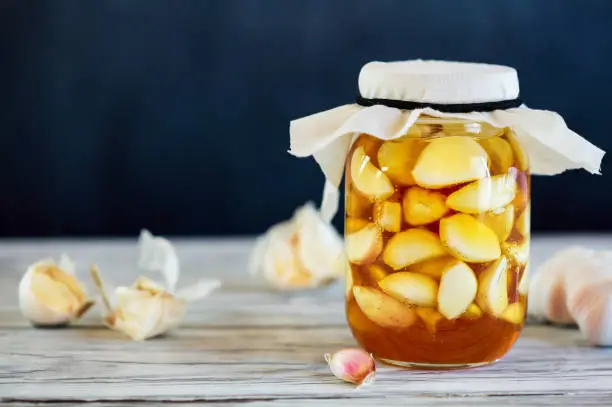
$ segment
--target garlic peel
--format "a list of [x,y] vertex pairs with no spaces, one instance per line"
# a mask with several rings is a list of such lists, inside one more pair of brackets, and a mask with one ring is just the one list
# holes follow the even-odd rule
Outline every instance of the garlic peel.
[[291,219],[277,224],[268,229],[263,235],[257,238],[249,260],[249,270],[252,275],[262,277],[267,284],[278,290],[295,290],[320,287],[345,275],[346,265],[342,240],[334,228],[310,202],[297,209]]
[[140,256],[138,264],[139,268],[148,272],[153,271],[160,272],[165,279],[167,289],[171,292],[174,292],[179,276],[179,260],[174,247],[168,239],[161,237],[152,235],[147,229],[141,231],[139,239],[140,252]]
[[122,332],[134,340],[139,341],[161,335],[177,327],[186,315],[186,303],[204,298],[221,285],[219,280],[201,280],[174,293],[174,288],[180,275],[179,262],[171,242],[165,239],[154,236],[144,230],[141,236],[141,259],[139,263],[144,269],[158,270],[165,276],[166,284],[162,284],[144,276],[138,277],[131,286],[119,286],[114,291],[115,303],[110,301],[103,281],[96,266],[91,267],[91,276],[102,299],[104,307],[104,321],[109,328]]
[[83,286],[74,275],[76,269],[73,262],[67,255],[63,254],[60,261],[56,262],[52,259],[43,259],[29,266],[19,285],[19,303],[22,314],[35,325],[65,325],[79,318],[93,305],[93,301],[89,300]]

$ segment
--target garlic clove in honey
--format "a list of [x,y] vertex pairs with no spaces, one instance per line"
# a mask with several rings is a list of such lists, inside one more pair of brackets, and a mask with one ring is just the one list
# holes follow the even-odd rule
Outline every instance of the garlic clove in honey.
[[379,286],[385,293],[402,302],[412,305],[427,307],[435,307],[438,288],[438,283],[430,277],[421,274],[410,272],[396,272],[386,277],[379,282]]
[[346,348],[331,354],[326,354],[324,357],[334,375],[338,378],[347,382],[355,384],[359,386],[369,384],[373,382],[375,377],[375,363],[372,355],[360,349],[354,348]]
[[502,243],[501,247],[503,252],[516,264],[522,266],[526,265],[529,259],[530,247],[529,238],[525,238],[520,242],[506,242]]
[[399,202],[383,201],[382,202],[378,202],[374,205],[373,218],[376,224],[380,226],[384,230],[391,232],[399,232],[401,228],[402,218],[402,207]]
[[369,223],[369,221],[365,219],[349,217],[350,218],[346,218],[345,223],[345,231],[347,234],[357,232]]
[[517,189],[517,184],[513,174],[504,174],[484,178],[473,182],[452,193],[448,198],[446,202],[447,206],[457,211],[472,214],[477,214],[493,210],[507,205],[512,202],[515,197]]
[[467,262],[482,263],[496,260],[501,254],[500,244],[497,236],[494,231],[470,215],[466,214],[456,214],[449,217],[443,218],[440,222],[439,232],[441,241],[455,257]]
[[[416,163],[417,158],[424,147],[425,143],[414,140],[404,139],[399,141],[386,141],[379,149],[377,158],[381,169],[391,180],[400,185],[408,186],[416,184],[412,175],[412,171]],[[412,128],[418,129],[417,126]]]
[[369,276],[372,280],[377,282],[383,279],[391,273],[388,269],[381,265],[375,264],[371,264],[367,266],[366,267],[366,271]]
[[487,153],[481,145],[472,138],[460,136],[450,136],[433,139],[424,149],[419,157],[412,173],[417,185],[432,189],[438,189],[484,178],[489,175],[489,158]]
[[[255,246],[251,254],[249,266],[251,274],[261,277],[270,287],[279,290],[296,290],[320,287],[344,276],[346,267],[343,241],[332,225],[324,220],[320,212],[310,202],[296,210],[292,218],[273,226],[256,240]],[[369,226],[366,225],[354,233],[360,233]]]
[[484,271],[479,274],[479,284],[477,296],[477,303],[481,308],[495,317],[499,317],[504,312],[508,305],[508,300],[507,277],[510,264],[506,257],[502,256],[487,267]]
[[510,204],[505,207],[490,211],[479,216],[483,224],[495,232],[500,242],[505,241],[511,234],[514,223],[515,211],[514,206]]
[[410,307],[376,289],[362,286],[353,286],[353,295],[359,307],[366,317],[376,324],[383,327],[390,328],[406,328],[411,326],[415,321],[417,317],[414,310]]
[[506,131],[505,136],[507,140],[513,149],[516,165],[520,171],[525,171],[529,169],[529,159],[527,153],[516,138],[512,131]]
[[404,218],[408,224],[415,226],[425,225],[437,221],[449,211],[446,205],[446,196],[439,192],[426,190],[420,187],[416,186],[408,189],[404,194],[403,201]]
[[530,227],[531,219],[531,206],[529,203],[518,218],[516,224],[516,229],[522,236],[527,237],[529,236]]
[[88,298],[83,285],[75,278],[75,265],[68,256],[62,255],[60,261],[56,262],[52,259],[44,259],[29,266],[19,285],[19,303],[22,314],[35,325],[42,326],[48,326],[65,325],[79,318],[95,303]]
[[511,166],[513,161],[513,150],[509,143],[505,140],[497,136],[495,136],[478,141],[486,150],[491,160],[491,169],[493,174],[505,174]]
[[397,233],[388,241],[383,253],[383,259],[385,263],[395,270],[398,270],[416,263],[433,258],[444,256],[446,252],[439,239],[433,232],[424,229],[414,228]]
[[472,303],[477,293],[478,285],[476,277],[472,269],[466,264],[460,261],[456,261],[448,266],[443,273],[440,283],[437,297],[438,309],[442,315],[448,319],[454,319],[462,315]]
[[372,262],[376,259],[383,249],[382,234],[378,227],[374,223],[370,223],[358,231],[347,235],[345,238],[346,253],[348,260],[356,264],[367,264]]
[[407,271],[413,272],[426,275],[436,280],[440,280],[443,272],[448,264],[455,260],[449,256],[444,256],[427,260],[414,264],[408,267]]
[[468,306],[468,307],[464,313],[463,313],[462,317],[470,319],[475,319],[479,318],[483,315],[483,311],[481,310],[479,306],[474,303],[473,303]]
[[350,164],[350,173],[353,186],[364,195],[374,199],[385,199],[393,194],[394,188],[388,177],[371,162],[371,158],[367,155],[364,147],[358,147],[353,153]]
[[519,302],[515,302],[517,303],[510,304],[503,312],[500,316],[503,319],[513,324],[520,324],[524,321],[525,313],[525,307]]

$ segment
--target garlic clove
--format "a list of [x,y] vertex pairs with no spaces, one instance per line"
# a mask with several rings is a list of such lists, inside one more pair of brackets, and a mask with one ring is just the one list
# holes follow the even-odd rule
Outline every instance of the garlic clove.
[[383,249],[383,245],[381,232],[377,226],[373,223],[370,223],[358,231],[347,235],[345,238],[345,242],[346,254],[349,261],[356,264],[367,264],[372,262],[376,259]]
[[393,194],[394,188],[388,177],[372,163],[370,158],[366,153],[364,147],[358,147],[353,153],[350,164],[350,173],[353,186],[364,195],[373,199],[385,199]]
[[480,179],[489,176],[488,160],[488,154],[478,142],[471,138],[460,136],[449,136],[433,139],[422,151],[416,163],[412,174],[417,184],[425,188],[436,189],[446,187]]
[[440,283],[437,297],[438,309],[442,315],[448,319],[454,319],[462,315],[472,303],[476,295],[478,287],[476,276],[470,267],[466,264],[460,261],[456,261],[455,263],[451,263],[443,273]]
[[480,218],[483,224],[495,232],[500,242],[505,241],[511,234],[514,223],[515,210],[513,205],[506,205],[508,206],[496,210],[487,212],[481,215]]
[[412,175],[412,171],[416,163],[418,157],[424,146],[423,141],[404,139],[400,141],[386,141],[380,148],[377,156],[379,165],[382,171],[397,184],[407,186],[416,184]]
[[504,174],[484,178],[469,184],[451,194],[445,202],[448,207],[460,212],[472,214],[477,214],[493,210],[507,205],[512,202],[515,197],[517,189],[517,184],[513,174]]
[[527,153],[521,145],[512,131],[506,131],[505,136],[507,140],[512,148],[514,154],[516,165],[521,171],[525,171],[529,169],[529,159]]
[[404,218],[408,224],[415,226],[425,225],[437,221],[447,213],[448,209],[445,202],[447,197],[439,192],[427,190],[423,188],[415,186],[406,191],[403,198],[403,202]]
[[526,265],[529,259],[530,247],[530,243],[528,238],[524,238],[521,242],[506,242],[502,243],[501,247],[504,254],[510,258],[516,264],[520,266]]
[[380,326],[390,328],[406,328],[412,325],[416,319],[416,315],[413,309],[397,300],[375,289],[362,286],[354,286],[353,291],[354,298],[362,311],[370,320]]
[[444,256],[427,260],[414,264],[408,267],[407,271],[423,274],[437,280],[441,278],[442,274],[449,262],[453,262],[455,260],[449,256]]
[[347,234],[353,233],[358,231],[360,230],[369,223],[369,221],[365,219],[359,218],[349,218],[351,217],[345,219],[345,230]]
[[528,237],[530,232],[531,214],[531,206],[529,203],[524,210],[518,218],[516,224],[516,228],[519,233],[524,237]]
[[372,280],[377,282],[383,279],[388,275],[391,273],[388,269],[381,265],[375,264],[371,264],[367,266],[366,267],[367,272]]
[[440,226],[439,231],[442,244],[447,247],[452,254],[459,259],[467,262],[482,263],[496,260],[501,254],[498,238],[495,232],[480,222],[470,215],[464,214],[456,214],[440,220]]
[[347,216],[355,218],[365,218],[369,217],[372,212],[372,203],[365,197],[358,193],[354,191],[347,192],[346,203],[346,212]]
[[445,255],[446,253],[439,239],[433,232],[423,229],[414,228],[397,233],[388,241],[383,253],[383,258],[384,262],[395,270],[398,270],[416,263]]
[[415,305],[425,307],[435,307],[438,288],[438,283],[430,277],[421,274],[410,272],[397,272],[386,277],[378,283],[380,288],[387,294],[400,301],[411,305]]
[[374,205],[373,216],[374,222],[384,230],[392,232],[399,232],[401,228],[402,216],[401,209],[403,208],[399,202],[383,201],[382,202],[378,202]]
[[509,261],[504,255],[486,268],[479,276],[479,283],[477,297],[477,303],[481,308],[495,317],[501,316],[508,306],[507,280],[507,276],[509,268]]
[[525,313],[525,307],[519,302],[511,304],[505,309],[501,315],[501,318],[513,324],[520,324],[524,321]]
[[513,162],[513,150],[509,143],[505,140],[497,136],[479,140],[479,142],[487,152],[491,160],[491,169],[493,174],[502,174],[507,173]]
[[79,318],[93,305],[93,301],[88,299],[84,288],[74,275],[75,269],[74,264],[66,255],[62,255],[60,262],[56,263],[53,259],[45,259],[30,265],[19,284],[19,301],[22,314],[35,325],[44,326],[65,325]]
[[334,375],[338,378],[347,382],[355,384],[359,386],[369,384],[373,382],[375,377],[375,363],[372,355],[360,349],[354,348],[343,349],[332,354],[326,354],[324,357]]
[[479,318],[484,314],[480,307],[474,303],[473,303],[468,306],[468,307],[464,313],[463,313],[462,317],[470,319],[475,319]]
[[527,295],[528,294],[530,278],[529,271],[529,261],[525,266],[521,277],[519,282],[518,289],[519,294],[523,295]]

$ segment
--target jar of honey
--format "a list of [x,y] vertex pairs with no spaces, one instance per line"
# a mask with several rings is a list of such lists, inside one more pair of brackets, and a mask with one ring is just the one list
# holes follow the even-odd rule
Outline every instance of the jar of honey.
[[[360,73],[358,103],[339,107],[291,122],[291,152],[297,156],[314,156],[327,178],[325,198],[335,197],[330,191],[339,187],[344,172],[345,184],[345,247],[347,266],[346,312],[348,324],[357,342],[379,360],[405,367],[447,369],[478,366],[497,361],[509,351],[522,330],[527,309],[531,201],[530,196],[530,174],[551,175],[579,167],[597,174],[604,152],[567,128],[562,118],[553,112],[529,109],[519,99],[518,75],[513,68],[495,65],[419,60],[387,63],[377,62],[366,64]],[[321,209],[331,219],[338,205],[326,198]]]

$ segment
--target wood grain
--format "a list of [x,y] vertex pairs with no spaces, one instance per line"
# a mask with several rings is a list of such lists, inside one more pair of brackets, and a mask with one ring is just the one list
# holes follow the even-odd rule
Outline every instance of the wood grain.
[[[81,323],[69,329],[34,329],[19,315],[15,286],[28,264],[42,257],[55,256],[64,251],[74,257],[83,270],[91,262],[98,263],[106,277],[115,284],[129,283],[135,276],[136,244],[129,241],[54,242],[5,242],[0,247],[0,398],[3,403],[60,403],[91,402],[95,405],[138,405],[145,402],[193,403],[200,402],[255,406],[394,405],[427,406],[435,405],[482,406],[506,404],[524,405],[610,405],[612,394],[612,350],[587,347],[576,330],[529,325],[507,358],[492,366],[465,371],[441,372],[408,371],[380,365],[377,380],[373,385],[357,390],[330,375],[322,354],[355,344],[343,320],[342,286],[334,285],[321,290],[291,294],[275,293],[246,277],[245,264],[252,240],[180,241],[178,247],[185,271],[179,283],[185,284],[205,276],[222,278],[224,286],[210,297],[190,308],[184,326],[170,335],[140,343],[132,342],[100,325],[96,308]],[[611,246],[611,237],[580,237],[571,239],[549,238],[534,239],[533,256],[535,265],[558,248],[579,242],[596,247]]]

